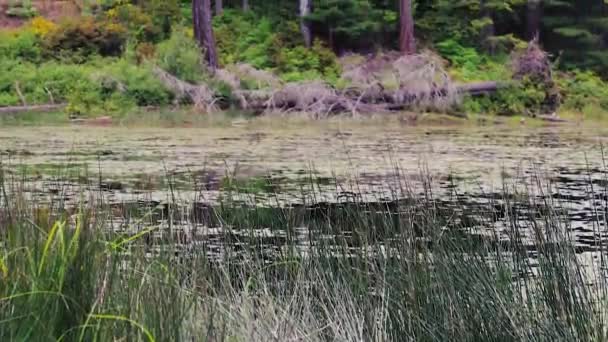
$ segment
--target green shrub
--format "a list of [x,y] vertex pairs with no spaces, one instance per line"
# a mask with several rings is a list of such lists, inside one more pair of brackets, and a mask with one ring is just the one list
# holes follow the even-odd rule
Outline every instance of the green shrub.
[[316,40],[312,48],[308,49],[303,46],[297,46],[293,48],[282,49],[277,56],[277,66],[278,70],[286,81],[296,81],[320,79],[324,78],[332,83],[337,80],[340,74],[340,67],[338,63],[337,58],[333,52],[322,44],[319,40]]
[[540,112],[546,96],[544,89],[529,82],[524,81],[520,83],[516,82],[500,89],[492,94],[476,97],[466,97],[462,103],[462,107],[466,112],[473,113],[487,114],[510,115],[535,115]]
[[0,59],[16,59],[33,62],[39,62],[41,58],[41,43],[38,37],[33,30],[25,29],[19,30],[0,30]]
[[154,26],[160,29],[163,38],[169,37],[173,26],[181,20],[180,5],[181,0],[150,0],[142,4],[144,11],[152,17]]
[[152,16],[144,12],[142,8],[133,4],[120,2],[113,7],[107,10],[106,16],[109,21],[127,28],[127,33],[129,37],[137,41],[150,42],[158,41],[162,36],[163,32],[160,26],[156,25]]
[[80,82],[84,82],[88,80],[85,67],[77,65],[67,65],[54,62],[46,63],[37,66],[33,64],[24,62],[6,65],[4,71],[0,76],[0,94],[3,94],[2,98],[4,103],[0,102],[0,105],[15,105],[20,103],[20,99],[17,96],[16,86],[18,85],[20,90],[28,104],[36,104],[49,103],[51,99],[57,102],[63,102],[67,100],[69,95],[73,90],[74,85]]
[[172,95],[157,79],[148,65],[137,66],[129,63],[125,60],[95,59],[86,64],[64,64],[54,61],[37,65],[29,63],[0,63],[5,72],[0,75],[0,106],[20,105],[21,101],[16,89],[17,85],[28,104],[45,104],[53,101],[57,103],[68,102],[67,113],[71,115],[87,115],[101,113],[106,114],[119,113],[130,109],[134,106],[160,106],[168,104],[172,100]]
[[217,46],[221,64],[225,65],[243,62],[250,64],[259,69],[270,68],[274,66],[272,57],[281,46],[279,46],[277,36],[272,27],[271,21],[266,18],[256,18],[252,13],[244,13],[232,10],[226,10],[221,16],[217,16],[214,20],[214,29],[216,36]]
[[171,35],[170,39],[158,45],[156,51],[156,61],[160,67],[175,76],[183,80],[191,82],[197,82],[202,80],[205,76],[204,62],[202,57],[201,50],[196,42],[186,34],[185,30],[175,30]]
[[155,76],[152,71],[150,66],[146,64],[138,66],[130,63],[124,60],[120,60],[112,64],[102,71],[105,76],[113,78],[113,82],[109,82],[101,83],[104,85],[103,92],[110,95],[105,97],[106,100],[116,93],[122,93],[123,97],[132,100],[137,106],[154,106],[167,105],[172,98],[172,95]]
[[31,18],[37,16],[37,10],[32,5],[31,1],[26,0],[17,5],[13,1],[9,8],[5,13],[7,16],[21,18]]
[[81,63],[85,62],[88,58],[94,55],[109,56],[118,56],[122,53],[127,37],[127,32],[126,28],[119,24],[106,21],[97,21],[90,17],[85,18],[70,20],[64,22],[46,36],[44,42],[44,51],[47,56],[53,56],[73,62]]
[[507,80],[512,78],[512,73],[510,69],[507,56],[494,56],[493,58],[480,54],[475,48],[463,46],[454,40],[446,40],[435,45],[439,53],[450,62],[451,66],[450,71],[452,77],[458,81],[467,82],[493,80]]
[[100,87],[95,83],[91,81],[89,77],[80,79],[71,84],[69,91],[65,96],[68,103],[65,111],[71,116],[88,116],[92,115],[95,109],[101,106],[103,102]]
[[586,107],[593,106],[608,110],[608,84],[604,81],[596,74],[591,71],[584,71],[576,70],[572,72],[559,74],[556,80],[559,87],[564,107],[571,110],[582,111]]
[[[259,69],[267,69],[276,70],[287,81],[296,81],[318,79],[336,80],[341,71],[335,54],[320,41],[316,41],[311,49],[304,48],[297,21],[290,21],[282,22],[280,29],[273,27],[273,22],[267,18],[256,18],[254,14],[228,10],[214,19],[214,25],[220,58],[223,65],[235,64],[240,62],[249,64]],[[238,40],[233,37],[240,37]]]

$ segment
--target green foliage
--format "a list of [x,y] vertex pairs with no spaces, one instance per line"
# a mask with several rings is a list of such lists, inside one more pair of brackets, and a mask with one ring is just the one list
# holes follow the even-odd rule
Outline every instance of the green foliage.
[[219,16],[214,19],[214,27],[219,55],[221,64],[226,65],[238,62],[246,62],[260,69],[269,68],[273,67],[272,56],[276,52],[279,47],[274,44],[278,38],[278,36],[273,29],[271,22],[266,17],[258,18],[252,13],[243,13],[236,11],[226,10],[222,16]]
[[86,82],[87,78],[87,68],[83,66],[62,64],[54,62],[50,62],[38,66],[27,63],[14,63],[3,65],[4,71],[0,76],[0,97],[4,102],[0,102],[0,106],[20,105],[20,99],[18,96],[16,88],[18,86],[28,104],[38,104],[51,102],[51,97],[54,101],[61,102],[67,100],[68,96],[75,88],[82,87],[82,82]]
[[[525,79],[518,82],[514,82],[507,86],[499,89],[496,93],[479,97],[469,97],[464,99],[462,107],[465,111],[473,113],[490,113],[504,115],[513,115],[536,114],[541,110],[547,94],[540,83]],[[508,56],[489,56],[480,54],[477,50],[471,47],[465,47],[454,40],[446,40],[435,45],[437,49],[451,64],[450,74],[455,80],[463,82],[488,81],[500,80],[504,82],[513,78]]]
[[337,47],[343,48],[354,47],[359,47],[366,44],[372,44],[377,43],[378,34],[387,31],[393,31],[396,26],[397,20],[397,16],[393,6],[389,9],[374,5],[374,2],[369,0],[330,0],[326,1],[314,1],[313,6],[315,10],[306,19],[323,26],[327,38],[332,48]]
[[[316,40],[312,48],[308,49],[304,47],[297,22],[291,21],[282,23],[281,30],[273,26],[272,21],[266,18],[256,18],[253,14],[227,10],[213,21],[220,58],[223,66],[240,62],[250,64],[256,68],[273,70],[279,73],[287,81],[309,80],[324,78],[331,81],[337,79],[340,71],[335,54],[320,41]],[[236,40],[232,37],[242,37]]]
[[[510,0],[506,1],[496,0],[465,0],[461,1],[443,0],[435,0],[431,1],[420,1],[419,5],[420,9],[418,13],[419,18],[416,23],[420,33],[434,41],[454,40],[460,43],[465,43],[469,45],[476,44],[477,47],[486,47],[489,42],[483,41],[489,37],[484,36],[489,28],[495,27],[500,19],[508,19],[513,16],[517,6],[525,4],[525,0]],[[496,45],[494,49],[501,47]]]
[[502,88],[490,95],[485,95],[478,97],[469,97],[465,98],[462,104],[462,109],[470,113],[506,115],[535,115],[539,113],[546,96],[545,91],[542,87],[530,82],[525,81],[523,82],[518,82]]
[[156,62],[162,69],[183,80],[190,82],[197,82],[203,80],[205,77],[204,63],[200,47],[192,38],[188,36],[184,30],[174,30],[171,35],[170,39],[161,43],[157,46],[156,57]]
[[[137,105],[163,105],[172,98],[155,80],[147,63],[152,61],[175,76],[192,83],[207,81],[225,99],[232,97],[226,84],[211,81],[205,70],[201,50],[192,38],[191,2],[178,0],[160,1],[103,0],[85,7],[91,10],[82,17],[59,23],[39,17],[19,29],[0,30],[0,67],[6,71],[0,78],[0,105],[22,103],[17,88],[23,93],[25,101],[33,103],[68,101],[70,112],[83,113],[99,110],[114,112]],[[252,10],[243,13],[240,1],[224,0],[223,15],[214,15],[213,22],[221,67],[242,63],[275,73],[284,81],[322,80],[340,88],[341,68],[335,53],[353,52],[365,58],[381,49],[395,49],[398,41],[398,2],[381,0],[313,0],[313,12],[303,20],[310,22],[315,40],[311,49],[304,48],[297,1],[251,2]],[[512,79],[508,53],[519,46],[526,34],[521,27],[529,15],[525,0],[468,0],[460,1],[438,0],[413,1],[418,47],[436,49],[447,62],[450,75],[458,82],[505,81]],[[608,76],[608,21],[601,16],[608,8],[603,0],[552,0],[543,2],[540,45],[554,52],[555,64],[572,72],[561,75],[560,94],[567,108],[580,111],[589,106],[605,108],[602,77]],[[539,112],[540,90],[533,82],[524,80],[485,98],[466,99],[462,106],[472,111],[502,113]],[[11,8],[32,8],[28,2],[15,1]],[[121,57],[106,64],[98,64],[99,57]],[[260,86],[244,78],[242,87],[255,89]],[[597,74],[585,73],[593,69]]]
[[[354,341],[398,340],[443,341],[596,340],[605,335],[603,301],[593,300],[602,296],[608,284],[604,277],[594,277],[592,282],[580,270],[585,267],[560,218],[552,215],[559,208],[534,202],[534,194],[544,190],[544,184],[515,183],[522,193],[499,192],[499,198],[511,198],[503,204],[506,213],[525,209],[529,215],[506,215],[504,223],[512,228],[499,245],[494,237],[471,233],[466,218],[470,208],[457,202],[448,209],[422,195],[409,198],[411,215],[397,215],[402,207],[358,201],[272,207],[263,192],[276,192],[275,180],[256,179],[234,183],[224,180],[223,185],[236,192],[192,214],[192,207],[183,207],[174,201],[167,204],[176,217],[183,217],[185,225],[205,224],[213,235],[195,248],[184,249],[184,236],[165,224],[165,207],[123,202],[110,205],[91,194],[77,204],[76,212],[46,203],[45,199],[23,193],[27,171],[11,180],[4,168],[0,170],[0,190],[7,198],[0,202],[0,228],[3,240],[0,249],[0,340],[7,341],[47,340],[52,341],[181,341],[216,335],[227,341],[335,340]],[[475,216],[493,220],[497,214],[493,203],[479,204]],[[319,198],[318,183],[311,179],[297,196]],[[111,229],[114,221],[126,222],[124,230]],[[308,229],[295,238],[288,235],[304,226]],[[58,185],[71,184],[65,178],[55,177]],[[525,227],[543,225],[543,231],[531,231]],[[285,322],[293,329],[275,329]],[[255,193],[244,197],[241,189]],[[600,225],[599,216],[590,223]],[[589,194],[600,199],[602,192]],[[399,193],[388,200],[398,201]],[[526,249],[509,247],[526,245]]]
[[154,74],[150,66],[146,64],[144,65],[136,65],[129,63],[125,60],[120,60],[110,65],[102,72],[114,79],[105,79],[110,81],[103,83],[102,92],[113,95],[119,93],[122,97],[134,101],[137,106],[158,106],[168,104],[172,98],[172,94],[167,90]]
[[512,74],[508,64],[508,60],[507,56],[496,56],[490,57],[486,55],[482,55],[479,51],[471,47],[466,47],[454,40],[446,40],[435,45],[439,53],[450,62],[451,66],[450,72],[452,77],[456,80],[464,82],[506,80],[511,79]]
[[108,56],[118,56],[122,53],[127,37],[127,32],[126,28],[119,24],[106,21],[97,21],[91,17],[83,17],[85,18],[69,20],[64,22],[46,35],[43,45],[45,55],[80,63],[84,62],[90,57],[95,55]]
[[130,38],[140,42],[150,42],[159,40],[164,33],[154,20],[152,16],[145,13],[141,7],[128,3],[123,3],[121,2],[116,4],[106,12],[106,17],[108,21],[125,27]]
[[560,54],[561,67],[565,69],[589,69],[598,72],[604,76],[608,75],[608,55],[606,51],[608,30],[608,21],[604,16],[608,5],[604,0],[566,0],[554,1],[544,3],[544,16],[542,22],[544,29],[543,43],[549,50]]
[[31,0],[23,0],[16,4],[14,0],[9,2],[10,6],[6,11],[5,14],[10,17],[23,18],[30,18],[35,17],[37,13],[36,9],[32,5]]
[[94,60],[86,64],[67,64],[56,62],[49,62],[38,65],[27,63],[0,63],[5,71],[0,77],[0,106],[12,106],[21,104],[21,99],[17,93],[17,86],[28,104],[44,104],[53,101],[57,103],[68,102],[67,113],[74,115],[89,115],[97,113],[111,114],[123,112],[130,109],[134,106],[166,105],[170,102],[172,96],[154,75],[147,65],[138,66],[129,63],[125,60],[116,60],[105,59]]
[[181,19],[180,4],[180,0],[151,0],[144,2],[143,7],[144,11],[152,18],[154,27],[160,30],[162,37],[169,37],[173,28],[179,21]]
[[317,39],[310,50],[302,46],[297,46],[293,48],[282,49],[277,56],[277,69],[282,74],[282,78],[287,81],[296,81],[322,79],[332,82],[336,82],[340,74],[340,67],[337,61],[335,54]]
[[572,72],[561,74],[557,78],[557,83],[563,100],[563,104],[566,109],[570,109],[578,111],[583,111],[586,107],[591,106],[600,108],[604,110],[608,110],[608,84],[591,71],[584,71],[576,70]]
[[24,60],[25,61],[36,62],[40,61],[41,55],[41,47],[39,38],[31,29],[23,29],[21,30],[0,30],[0,59]]

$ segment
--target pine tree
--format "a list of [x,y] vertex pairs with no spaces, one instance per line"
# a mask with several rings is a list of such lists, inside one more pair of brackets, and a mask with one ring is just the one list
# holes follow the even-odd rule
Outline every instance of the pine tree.
[[204,51],[209,68],[213,71],[218,68],[218,58],[211,20],[212,20],[210,0],[193,0],[192,3],[194,34],[201,47]]
[[606,49],[608,41],[608,18],[606,14],[608,10],[608,5],[602,0],[545,0],[543,5],[542,36],[541,41],[546,48],[561,55],[562,66],[568,68],[588,68],[595,69],[608,77],[608,53]]
[[302,34],[304,42],[307,48],[310,48],[312,45],[312,30],[309,22],[307,18],[311,13],[312,9],[312,4],[311,0],[299,0],[300,27]]
[[530,41],[536,38],[540,38],[540,30],[542,18],[542,0],[527,0],[526,19],[526,37],[528,41]]
[[314,11],[306,18],[316,24],[317,28],[325,32],[329,46],[335,50],[339,48],[350,48],[358,46],[362,46],[373,47],[374,43],[373,37],[383,31],[383,17],[385,13],[377,7],[369,0],[316,0],[313,5]]
[[215,0],[215,11],[216,15],[221,15],[223,12],[223,0]]
[[416,45],[414,33],[414,20],[412,10],[412,0],[399,0],[400,16],[400,49],[403,54],[414,54],[416,51]]

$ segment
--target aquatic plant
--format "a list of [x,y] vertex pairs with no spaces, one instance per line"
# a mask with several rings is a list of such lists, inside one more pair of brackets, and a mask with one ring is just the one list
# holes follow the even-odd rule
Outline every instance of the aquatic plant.
[[[314,201],[314,192],[303,204],[273,208],[247,204],[227,197],[218,205],[140,202],[129,210],[119,203],[108,203],[91,193],[71,206],[59,194],[44,201],[26,196],[18,178],[9,177],[0,168],[0,340],[141,340],[266,341],[270,340],[343,341],[542,340],[603,340],[606,336],[606,312],[602,308],[607,293],[602,240],[597,240],[598,259],[586,264],[577,256],[568,225],[551,196],[543,196],[546,186],[541,182],[528,192],[518,192],[506,186],[501,196],[482,205],[464,203],[447,206],[434,199],[429,188],[420,195],[411,195],[405,183],[393,199],[364,202],[354,196],[333,204]],[[506,236],[480,233],[475,227],[496,219],[503,219],[509,228]]]

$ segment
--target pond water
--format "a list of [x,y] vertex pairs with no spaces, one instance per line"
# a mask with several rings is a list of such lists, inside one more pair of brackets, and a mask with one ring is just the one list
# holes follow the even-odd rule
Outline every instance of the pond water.
[[[246,199],[268,206],[282,206],[307,202],[338,203],[352,197],[364,202],[382,202],[402,195],[405,188],[409,193],[422,195],[430,189],[439,206],[447,208],[475,207],[502,200],[503,187],[522,189],[534,195],[543,190],[544,198],[551,198],[563,212],[581,252],[593,252],[603,236],[605,222],[608,182],[602,147],[608,140],[608,128],[567,125],[537,127],[511,126],[430,128],[403,126],[394,120],[387,123],[359,121],[291,122],[248,121],[240,120],[229,124],[204,128],[160,128],[40,127],[0,128],[0,149],[4,169],[16,177],[26,174],[25,191],[40,198],[61,194],[74,200],[78,191],[100,192],[110,203],[163,203],[171,198],[201,206],[215,202],[231,188],[242,188]],[[489,228],[500,235],[508,232],[505,221],[494,213]],[[315,184],[314,198],[303,198],[303,191],[311,182]],[[209,236],[214,234],[209,222],[202,222]],[[539,179],[552,188],[539,187],[534,184]],[[464,224],[464,216],[455,221]],[[481,219],[470,225],[479,226]]]

